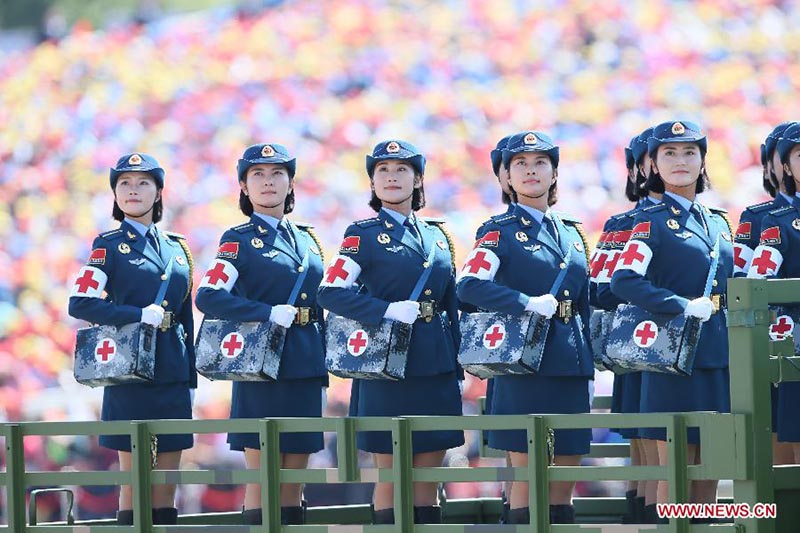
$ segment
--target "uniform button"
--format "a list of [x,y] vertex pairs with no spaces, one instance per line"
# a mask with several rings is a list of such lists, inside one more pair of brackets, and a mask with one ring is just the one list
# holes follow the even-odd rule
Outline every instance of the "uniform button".
[[424,293],[426,296],[430,296],[432,294],[432,290],[430,289],[425,289]]
[[712,286],[716,287],[718,284],[718,282],[715,278],[712,282]]
[[430,265],[428,261],[426,261],[423,263],[423,267],[425,268],[428,268]]
[[161,304],[163,308],[168,306],[168,302],[167,300],[163,300]]
[[568,290],[564,290],[564,296],[569,296],[569,292]]
[[563,263],[560,263],[559,267],[560,269],[564,269],[566,268],[566,264],[562,262]]
[[298,267],[298,272],[301,273],[305,270],[303,266],[299,266],[301,267]]
[[305,293],[301,293],[300,297],[302,300],[306,300],[307,298],[307,294]]
[[161,275],[161,280],[163,281],[167,280],[167,276],[165,273]]
[[716,252],[712,251],[710,253],[710,257],[713,258],[714,258],[716,254],[714,253]]

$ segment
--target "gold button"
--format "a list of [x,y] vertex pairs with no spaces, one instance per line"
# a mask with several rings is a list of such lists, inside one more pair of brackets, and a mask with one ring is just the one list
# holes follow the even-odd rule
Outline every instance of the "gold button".
[[430,265],[428,261],[426,261],[423,263],[423,267],[425,268],[428,268]]
[[568,290],[564,290],[564,296],[569,296],[569,292]]
[[301,273],[304,271],[304,267],[303,266],[299,266],[301,267],[298,267],[298,272]]
[[713,251],[710,252],[710,257],[713,258],[715,257],[715,252]]
[[562,264],[561,262],[559,266],[561,270],[566,268],[566,264],[562,262]]
[[166,307],[168,306],[168,302],[167,300],[163,300],[161,305],[163,306],[161,307]]
[[715,278],[712,282],[712,286],[716,287],[718,284],[718,282]]
[[425,289],[424,293],[426,296],[430,296],[432,294],[432,290],[430,289]]
[[305,293],[301,293],[300,297],[302,300],[306,300],[307,298],[307,294]]
[[167,276],[165,273],[161,275],[161,280],[163,281],[167,280]]

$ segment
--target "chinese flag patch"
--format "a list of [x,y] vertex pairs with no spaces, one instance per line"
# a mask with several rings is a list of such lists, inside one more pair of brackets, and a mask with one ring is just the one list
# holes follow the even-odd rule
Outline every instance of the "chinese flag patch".
[[89,258],[88,263],[90,265],[104,265],[106,258],[106,248],[99,248],[97,249],[93,249]]
[[751,238],[752,226],[752,222],[744,222],[740,223],[736,232],[736,239],[743,239],[745,240]]
[[217,255],[217,258],[226,259],[236,259],[238,256],[239,246],[239,242],[225,242],[220,245]]
[[490,247],[497,247],[499,243],[500,231],[495,230],[487,232],[483,237],[476,241],[474,248],[481,246]]
[[626,230],[614,232],[613,237],[614,248],[624,248],[627,243],[631,238],[632,230]]
[[631,239],[646,239],[650,237],[651,229],[651,224],[648,220],[648,222],[642,222],[635,225],[631,231]]
[[773,246],[780,244],[781,240],[780,233],[780,227],[774,226],[762,231],[760,238],[760,244]]
[[349,236],[344,238],[340,247],[339,253],[346,253],[353,254],[358,253],[360,245],[360,236]]

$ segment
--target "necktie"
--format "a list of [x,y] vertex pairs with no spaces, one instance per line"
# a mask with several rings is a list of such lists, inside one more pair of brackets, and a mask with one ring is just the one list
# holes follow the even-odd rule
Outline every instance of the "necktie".
[[160,255],[160,247],[156,236],[156,232],[155,228],[149,228],[146,234],[146,238],[148,242],[156,252],[156,253]]
[[278,225],[278,231],[280,236],[285,240],[287,244],[289,244],[292,249],[296,251],[295,243],[290,230],[289,231],[288,223],[283,219]]
[[557,230],[553,221],[548,215],[543,218],[543,223],[546,230],[557,244],[559,243],[559,239]]
[[421,238],[417,228],[413,221],[412,221],[410,217],[405,220],[403,224],[407,229],[407,230],[416,241],[419,244],[421,244]]
[[707,235],[708,233],[708,228],[705,221],[700,208],[697,204],[692,204],[690,212],[695,219],[704,229]]

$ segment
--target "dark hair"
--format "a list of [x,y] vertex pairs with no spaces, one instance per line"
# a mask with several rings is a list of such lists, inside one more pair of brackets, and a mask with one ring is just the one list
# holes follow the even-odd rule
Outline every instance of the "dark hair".
[[[152,211],[153,215],[152,218],[152,223],[157,223],[162,220],[163,210],[163,197],[154,203]],[[123,221],[125,217],[125,214],[118,205],[115,197],[112,209],[112,218],[117,221]],[[158,188],[158,191],[162,191],[162,188]]]
[[[647,191],[651,191],[655,193],[665,193],[665,188],[664,183],[660,175],[655,173],[652,168],[649,171],[647,179],[644,185]],[[705,156],[703,156],[701,162],[701,172],[699,177],[696,182],[695,193],[701,193],[711,188],[710,179],[705,168]],[[657,153],[652,156],[653,163],[657,162]]]
[[766,192],[773,198],[777,197],[778,187],[778,180],[770,165],[764,165],[762,180],[762,186],[765,192]]
[[[632,202],[636,202],[640,198],[639,193],[639,187],[637,187],[638,177],[638,169],[634,168],[633,170],[630,170],[626,179],[625,191],[625,195],[628,200]],[[637,173],[636,178],[636,182],[632,181],[633,173],[635,172]]]
[[[254,208],[252,203],[248,196],[244,194],[244,192],[240,190],[239,201],[239,207],[241,212],[246,216],[251,217],[254,211]],[[284,214],[288,214],[293,211],[295,204],[295,199],[294,188],[287,194],[284,203],[284,208],[283,210]]]
[[501,200],[504,205],[509,205],[512,201],[512,197],[503,191],[501,191]]
[[[556,179],[551,185],[548,191],[548,206],[552,206],[556,204],[558,199],[558,195],[557,186],[558,183]],[[509,189],[511,190],[513,202],[518,203],[518,196],[516,192],[513,188],[509,182]]]
[[783,183],[787,195],[794,197],[797,191],[796,183],[795,178],[790,172],[786,172],[784,168]]
[[[421,179],[420,187],[413,190],[411,207],[412,211],[418,211],[426,205],[424,189],[423,176],[415,172],[415,180],[417,176]],[[382,201],[377,196],[373,189],[371,192],[371,197],[368,205],[376,212],[379,212],[382,207]]]

